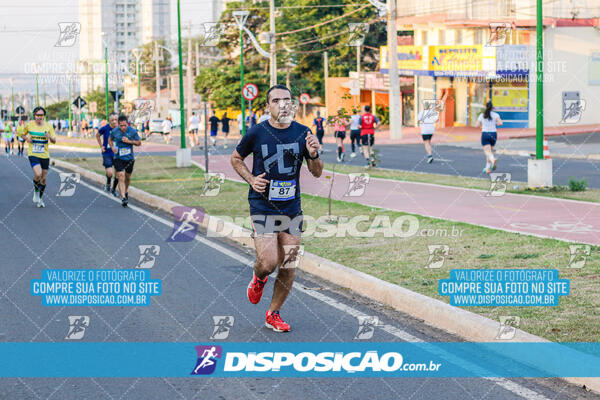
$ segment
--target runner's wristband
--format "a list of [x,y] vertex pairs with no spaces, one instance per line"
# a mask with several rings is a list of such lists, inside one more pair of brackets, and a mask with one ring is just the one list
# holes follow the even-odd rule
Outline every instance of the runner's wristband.
[[309,156],[311,155],[309,155],[306,157],[311,160],[315,160],[319,158],[319,154],[317,151],[317,155],[313,158]]

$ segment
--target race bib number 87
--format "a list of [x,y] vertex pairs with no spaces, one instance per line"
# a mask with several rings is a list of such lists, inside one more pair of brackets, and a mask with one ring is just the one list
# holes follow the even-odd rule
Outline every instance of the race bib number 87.
[[276,201],[286,201],[295,198],[296,186],[295,180],[285,181],[271,180],[270,184],[269,195],[269,200]]

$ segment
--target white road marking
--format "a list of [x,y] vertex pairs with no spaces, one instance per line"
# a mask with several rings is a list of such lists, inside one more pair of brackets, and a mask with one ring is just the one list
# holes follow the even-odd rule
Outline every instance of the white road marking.
[[[293,288],[320,301],[348,314],[354,317],[363,316],[367,315],[352,307],[316,291],[308,289],[295,282],[294,281]],[[487,377],[485,379],[495,383],[507,390],[526,399],[543,400],[551,400],[546,397],[532,390],[518,384],[505,378]],[[254,260],[232,251],[224,247],[219,244],[208,240],[196,234],[195,239],[232,258],[237,261],[241,261],[246,265],[250,265]],[[379,324],[378,327],[388,333],[406,342],[417,343],[425,343],[422,339],[418,338],[403,330],[394,326],[386,324]],[[455,359],[460,365],[466,369],[477,370],[483,370],[483,369],[440,349],[437,353],[447,359]],[[172,227],[173,222],[133,205],[128,205],[129,208],[162,223],[167,226]],[[120,204],[120,200],[109,194],[104,190],[91,185],[81,180],[79,184]],[[51,167],[57,171],[62,172],[59,168]]]

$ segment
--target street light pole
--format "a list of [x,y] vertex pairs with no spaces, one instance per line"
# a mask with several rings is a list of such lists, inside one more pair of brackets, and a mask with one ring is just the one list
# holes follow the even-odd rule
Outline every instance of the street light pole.
[[245,11],[234,11],[233,15],[237,23],[240,30],[240,94],[241,109],[242,121],[242,135],[245,135],[246,131],[245,116],[245,102],[243,97],[244,75],[243,52],[244,52],[243,41],[243,28],[247,18],[248,18],[249,12],[244,10]]
[[159,55],[158,40],[155,40],[155,47],[154,45],[155,53],[155,59],[156,65],[155,63],[156,73],[155,71],[156,79],[156,104],[157,116],[160,117],[160,66],[159,61],[160,63]]
[[543,90],[543,23],[542,0],[537,0],[537,15],[536,38],[536,51],[537,55],[536,60],[537,64],[536,73],[537,75],[536,88],[536,159],[541,160],[543,159],[543,146],[544,124]]
[[240,29],[240,49],[241,47],[240,56],[240,76],[241,82],[240,87],[241,85],[240,94],[241,107],[242,119],[242,135],[245,135],[246,131],[245,116],[245,102],[243,96],[244,76],[243,51],[243,31],[244,30]]
[[39,96],[39,83],[38,76],[38,72],[36,69],[36,106],[38,106],[40,105]]
[[180,116],[181,122],[180,127],[181,131],[180,136],[180,143],[181,149],[186,149],[185,136],[185,121],[184,96],[183,73],[183,68],[182,61],[183,63],[182,51],[181,28],[181,21],[180,0],[177,0],[178,43],[179,67],[178,65],[179,75],[180,101]]
[[276,55],[275,24],[275,11],[274,0],[269,0],[269,7],[270,15],[269,13],[270,21],[270,86],[273,86],[277,84],[277,59]]
[[180,101],[180,148],[176,150],[176,167],[191,167],[191,149],[186,148],[186,135],[185,102],[184,95],[183,72],[182,40],[181,35],[181,9],[180,0],[177,0],[177,20],[178,42],[178,54],[179,58],[178,67],[179,79]]
[[68,116],[68,121],[69,125],[68,126],[68,135],[70,138],[71,134],[72,121],[71,108],[71,78],[69,75],[68,82],[68,96],[67,100]]
[[400,100],[400,85],[398,71],[397,36],[396,19],[397,9],[395,0],[387,0],[388,9],[387,16],[387,40],[389,56],[389,100],[390,138],[395,139],[402,139],[402,124]]
[[109,117],[109,94],[108,73],[108,49],[105,45],[105,103],[106,106],[105,111],[106,117],[106,121],[108,121]]
[[14,93],[13,78],[10,78],[11,88],[11,117],[14,116]]
[[141,86],[140,67],[140,60],[138,59],[136,60],[137,68],[137,74],[138,86],[137,97],[140,98],[141,98]]

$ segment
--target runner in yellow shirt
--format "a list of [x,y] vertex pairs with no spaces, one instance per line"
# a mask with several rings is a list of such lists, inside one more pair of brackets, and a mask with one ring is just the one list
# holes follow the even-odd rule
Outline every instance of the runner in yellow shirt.
[[45,121],[46,110],[42,107],[38,106],[32,111],[36,121],[28,122],[23,129],[22,135],[28,143],[28,156],[34,175],[33,179],[34,189],[33,202],[39,207],[45,207],[42,197],[46,186],[46,178],[49,166],[49,142],[56,143],[56,136],[52,125]]

